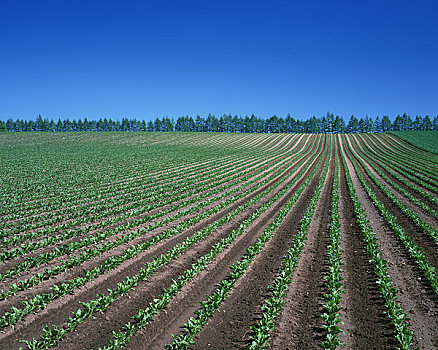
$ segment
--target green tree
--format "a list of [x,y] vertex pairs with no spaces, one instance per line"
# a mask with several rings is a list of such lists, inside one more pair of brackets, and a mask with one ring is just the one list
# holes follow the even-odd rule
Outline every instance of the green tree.
[[433,130],[438,131],[438,116],[435,116],[433,120]]
[[350,119],[347,126],[347,132],[350,133],[357,133],[359,130],[359,122],[357,118],[353,115],[350,118]]
[[55,130],[55,131],[59,132],[63,131],[63,124],[61,120],[62,119],[59,119],[56,125]]
[[157,117],[154,123],[154,131],[156,132],[160,132],[161,130],[161,120]]
[[15,123],[11,117],[10,119],[8,119],[6,123],[6,127],[8,131],[15,131]]
[[432,123],[429,116],[427,115],[423,118],[422,129],[423,130],[428,131],[433,129]]
[[358,122],[358,130],[361,134],[362,133],[366,132],[366,125],[365,120],[361,117]]
[[381,131],[384,132],[390,131],[392,128],[392,124],[388,116],[386,115],[385,114],[382,118],[381,125]]
[[40,114],[36,120],[35,125],[36,123],[36,131],[41,132],[39,131],[44,131],[44,121]]
[[345,131],[345,123],[342,117],[340,117],[337,115],[334,120],[334,124],[333,131],[335,133],[344,133]]
[[374,128],[373,132],[376,133],[381,133],[382,131],[382,124],[380,120],[379,116],[377,116],[374,123]]
[[411,130],[421,130],[422,126],[422,117],[417,115],[414,120],[411,127]]
[[106,131],[110,131],[111,129],[110,130],[110,125],[108,119],[105,117],[104,117],[102,125],[103,130]]
[[333,133],[335,128],[334,125],[335,120],[334,115],[333,113],[327,112],[326,119],[327,123],[325,132],[328,133]]
[[51,119],[49,125],[49,131],[53,132],[54,130],[55,132],[55,121],[54,123],[53,119]]
[[67,132],[73,131],[71,129],[71,123],[69,119],[67,117],[67,119],[63,121],[63,130]]

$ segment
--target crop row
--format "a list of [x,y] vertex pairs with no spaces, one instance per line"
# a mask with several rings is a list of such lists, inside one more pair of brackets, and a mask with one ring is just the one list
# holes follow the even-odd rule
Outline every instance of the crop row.
[[262,349],[269,345],[270,333],[274,327],[274,319],[279,315],[284,303],[284,297],[289,285],[292,281],[292,275],[298,264],[302,250],[305,244],[307,232],[309,227],[328,171],[329,163],[328,157],[326,164],[310,202],[300,222],[300,226],[297,234],[295,235],[293,244],[288,250],[286,254],[282,259],[283,262],[280,268],[278,275],[273,281],[272,285],[268,287],[269,296],[265,301],[260,310],[260,321],[251,327],[253,334],[250,339],[250,344],[246,347],[251,350]]
[[[27,289],[45,279],[51,278],[58,274],[93,258],[116,247],[129,242],[138,237],[143,236],[149,232],[179,218],[198,211],[212,202],[217,202],[226,197],[231,195],[232,196],[204,213],[199,213],[198,216],[176,226],[181,228],[194,223],[226,207],[232,203],[248,195],[259,188],[273,180],[277,176],[284,176],[284,172],[277,174],[276,169],[281,167],[284,162],[280,162],[273,170],[270,176],[260,182],[265,175],[263,174],[253,179],[249,182],[239,187],[224,193],[218,196],[214,196],[214,190],[210,199],[205,200],[201,197],[193,200],[197,204],[193,207],[178,211],[178,213],[172,216],[168,216],[145,227],[135,230],[131,229],[129,233],[118,237],[115,241],[104,244],[100,247],[96,247],[87,250],[77,257],[73,257],[69,260],[63,261],[63,263],[50,270],[45,269],[45,272],[35,275],[31,278],[12,285],[8,291],[3,291],[1,295],[5,298],[19,291]],[[179,232],[175,227],[168,231],[175,233]],[[244,189],[253,183],[257,183],[255,187]],[[295,168],[301,165],[305,159],[304,157]],[[238,195],[235,194],[240,191],[244,191]],[[163,240],[166,235],[162,234]],[[246,177],[241,180],[248,180]],[[115,256],[110,259],[114,260]]]
[[[132,186],[129,190],[117,188],[118,189],[110,188],[104,197],[100,192],[98,198],[102,203],[94,208],[87,203],[87,207],[85,207],[85,212],[81,211],[76,207],[72,209],[71,207],[66,209],[69,213],[69,219],[77,217],[84,218],[84,215],[89,215],[103,210],[109,212],[111,207],[117,207],[123,204],[129,204],[133,208],[132,204],[135,203],[137,197],[141,199],[145,197],[145,194],[150,194],[149,201],[160,199],[153,196],[161,193],[161,196],[171,194],[179,188],[185,187],[189,184],[202,184],[211,181],[212,176],[219,178],[224,178],[233,174],[232,169],[243,169],[250,168],[250,162],[254,162],[254,158],[249,160],[239,161],[233,159],[229,162],[213,167],[211,170],[207,171],[202,167],[196,170],[195,172],[186,170],[179,173],[177,177],[172,173],[168,174],[158,181],[150,180],[144,180],[140,187],[136,186]],[[60,215],[57,220],[48,220],[44,217],[43,222],[32,224],[20,223],[19,230],[22,231],[33,230],[42,226],[52,224],[60,220],[64,220],[64,215]],[[76,222],[72,221],[62,229],[73,226]],[[122,208],[116,208],[120,212],[130,209],[129,205],[126,209]],[[78,202],[75,197],[70,197],[70,201]],[[121,192],[118,198],[113,194]],[[10,228],[8,235],[14,232]],[[150,190],[155,188],[159,193]],[[267,160],[261,159],[262,164]],[[86,218],[88,222],[91,219]],[[137,206],[141,205],[140,202]]]
[[[55,202],[61,202],[67,204],[76,193],[81,196],[88,196],[95,189],[100,192],[103,188],[107,188],[107,193],[114,192],[117,188],[112,188],[116,185],[123,185],[124,189],[129,184],[141,183],[146,180],[159,179],[170,171],[177,175],[181,170],[193,168],[194,164],[187,164],[186,168],[181,162],[185,159],[178,159],[178,163],[171,167],[166,166],[164,157],[159,163],[167,168],[165,171],[159,168],[159,164],[156,165],[157,170],[156,174],[150,172],[150,166],[155,163],[148,164],[148,172],[142,171],[137,171],[133,172],[134,177],[126,175],[122,177],[118,176],[114,181],[108,181],[108,173],[100,182],[95,179],[85,186],[71,186],[68,188],[62,188],[61,192],[57,187],[48,186],[46,191],[43,189],[47,186],[43,184],[37,185],[27,186],[23,189],[26,190],[26,198],[31,198],[38,194],[42,200],[41,205],[45,206],[46,211],[50,209],[46,207],[49,202],[51,207]],[[20,198],[20,201],[15,203],[15,207],[21,210],[27,206],[23,199],[24,194],[18,195],[18,194],[9,199]],[[215,159],[207,161],[203,160],[199,163],[202,168],[215,164]],[[64,180],[65,176],[64,172],[59,172],[59,179]],[[14,200],[8,200],[8,206],[14,204]],[[32,209],[36,203],[29,203]],[[230,159],[240,155],[235,153]],[[50,181],[58,181],[52,177]],[[226,156],[220,160],[226,161]],[[35,186],[38,186],[38,191],[35,191]],[[134,167],[138,168],[137,163]],[[19,215],[23,216],[23,212]],[[6,208],[2,208],[4,211]]]
[[[395,170],[401,174],[414,181],[419,181],[420,179],[422,185],[438,194],[438,182],[435,174],[430,171],[426,171],[424,162],[420,165],[415,165],[412,159],[412,156],[408,156],[404,157],[398,153],[394,153],[394,148],[391,148],[391,153],[387,152],[380,147],[379,149],[379,153],[382,153],[384,161],[391,165]],[[385,145],[379,140],[381,147]]]
[[[177,245],[167,253],[155,258],[143,268],[135,276],[126,278],[124,282],[117,283],[117,289],[111,290],[109,289],[106,295],[101,294],[97,299],[82,304],[84,308],[77,310],[62,327],[44,328],[43,334],[39,340],[25,341],[29,348],[34,349],[38,349],[52,344],[58,341],[67,333],[74,329],[86,318],[91,316],[96,312],[105,310],[111,304],[119,297],[127,293],[139,283],[144,280],[159,268],[167,264],[186,250],[191,246],[205,237],[225,223],[230,221],[234,217],[240,213],[246,208],[251,206],[265,196],[273,188],[270,188],[244,204],[225,217],[214,222],[200,231],[196,232],[193,236],[189,237],[182,243]],[[296,176],[294,181],[289,182],[273,199],[268,202],[269,206],[289,189],[295,182],[307,170],[307,166]],[[266,208],[256,212],[258,217]],[[279,184],[278,182],[272,186],[276,188]],[[310,181],[312,172],[306,181]],[[255,219],[253,214],[251,222]],[[304,189],[303,184],[300,188]],[[248,221],[247,225],[251,224]]]
[[392,229],[416,263],[424,273],[431,286],[438,295],[438,277],[434,267],[430,264],[423,251],[419,246],[415,244],[412,238],[405,232],[395,216],[391,214],[382,202],[378,198],[366,181],[352,157],[347,150],[347,155],[350,160],[361,183],[367,194],[382,216]]
[[[409,323],[407,317],[398,301],[397,296],[398,291],[394,286],[391,278],[388,272],[386,260],[383,259],[376,237],[367,219],[366,214],[358,197],[349,172],[347,163],[343,154],[341,155],[344,166],[347,184],[350,196],[353,202],[356,219],[366,242],[366,249],[368,253],[375,272],[377,276],[377,282],[381,296],[383,297],[388,314],[395,329],[395,335],[402,349],[410,349],[412,344],[412,338],[413,334],[409,327]],[[355,172],[359,175],[358,168]]]
[[[435,204],[438,204],[438,199],[430,193],[423,190],[414,183],[401,176],[393,170],[390,164],[385,163],[381,161],[379,157],[376,157],[376,154],[373,149],[370,148],[368,144],[366,144],[366,155],[368,159],[372,160],[375,164],[379,165],[381,169],[385,169],[386,172],[398,181],[413,191],[418,193],[422,197],[430,201]],[[366,142],[363,138],[362,140],[363,144]]]
[[[419,218],[417,214],[416,214],[398,199],[385,185],[374,176],[362,160],[358,156],[354,156],[358,163],[361,164],[367,175],[390,200],[394,204],[421,229],[432,237],[436,241],[438,242],[438,234],[437,230],[432,227]],[[348,150],[354,155],[355,153],[348,144]]]
[[[240,178],[253,170],[239,164],[240,166],[218,174],[213,172],[209,172],[208,176],[200,176],[200,179],[186,180],[178,184],[171,184],[163,188],[159,187],[159,192],[142,191],[137,195],[138,201],[133,203],[131,198],[123,198],[122,201],[129,204],[121,206],[115,200],[110,206],[105,203],[100,204],[97,208],[93,208],[95,213],[86,217],[83,213],[75,210],[73,217],[77,219],[72,219],[67,223],[60,225],[45,228],[36,232],[31,232],[18,236],[13,236],[3,241],[6,246],[26,239],[38,237],[43,235],[49,236],[39,242],[32,242],[23,245],[10,251],[3,251],[0,256],[3,260],[12,258],[19,255],[22,255],[28,251],[44,247],[50,244],[81,235],[86,227],[89,230],[96,227],[91,223],[97,223],[102,227],[102,221],[111,219],[108,223],[113,224],[119,221],[125,220],[130,217],[143,214],[157,208],[161,208],[168,204],[193,196],[209,189]],[[82,230],[69,230],[69,228],[86,224],[89,226],[81,227]],[[68,231],[63,234],[59,235],[54,234],[61,230]],[[242,172],[242,168],[247,170]]]
[[[92,270],[84,271],[84,277],[78,277],[70,281],[66,281],[59,285],[55,285],[51,287],[53,293],[39,294],[30,300],[25,300],[21,302],[24,307],[21,309],[14,307],[0,318],[0,327],[12,325],[30,313],[43,308],[50,302],[67,294],[71,294],[77,289],[92,280],[118,266],[123,262],[134,257],[159,242],[183,232],[184,230],[205,218],[209,217],[220,210],[227,207],[239,199],[249,194],[256,189],[262,187],[278,175],[274,172],[271,176],[261,182],[254,188],[247,189],[239,195],[231,197],[212,208],[199,214],[190,220],[186,220],[172,228],[161,233],[126,250],[123,255],[117,258],[113,256]],[[3,292],[3,297],[7,297],[14,294],[19,290],[23,290],[35,285],[36,279],[32,279],[25,284],[14,285],[8,292]],[[208,201],[197,203],[193,210],[196,211],[208,205]],[[94,257],[103,251],[92,249],[86,252]],[[135,233],[135,237],[144,235],[146,230],[139,230]],[[294,167],[296,169],[306,160],[304,159]],[[212,197],[209,201],[216,201],[222,198]],[[128,236],[122,236],[121,241],[126,242]],[[288,175],[283,172],[283,177]],[[105,251],[110,247],[106,246]],[[235,188],[234,192],[239,190]],[[90,255],[85,258],[89,259]],[[72,267],[67,265],[66,268]],[[119,244],[122,243],[115,241]]]
[[[263,232],[254,244],[246,250],[246,254],[236,263],[230,266],[231,271],[228,278],[221,281],[216,289],[209,295],[205,301],[201,302],[201,307],[195,313],[197,317],[191,317],[186,324],[183,325],[183,333],[175,336],[173,343],[167,348],[178,349],[182,349],[194,343],[193,340],[207,323],[209,319],[213,314],[227,298],[230,294],[233,287],[239,278],[243,276],[251,263],[257,257],[268,242],[272,239],[275,234],[276,229],[280,226],[301,194],[313,179],[313,177],[316,173],[323,158],[320,158],[315,168],[291,199],[287,203],[277,214],[273,220]],[[324,153],[328,152],[325,147]]]

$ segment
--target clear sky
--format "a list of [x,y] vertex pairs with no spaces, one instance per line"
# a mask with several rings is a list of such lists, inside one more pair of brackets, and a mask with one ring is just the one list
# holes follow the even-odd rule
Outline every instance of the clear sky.
[[34,119],[40,114],[46,118],[95,119],[106,117],[117,119],[124,117],[151,120],[157,117],[189,115],[255,115],[263,117],[291,115],[299,119],[324,115],[329,111],[343,117],[389,115],[392,119],[398,114],[437,116],[438,112],[438,1],[432,1],[246,1],[187,1],[0,0],[0,120],[11,118]]

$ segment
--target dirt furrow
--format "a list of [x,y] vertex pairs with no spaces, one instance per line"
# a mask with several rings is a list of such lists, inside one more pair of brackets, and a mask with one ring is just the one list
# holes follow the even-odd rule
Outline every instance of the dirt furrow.
[[[388,271],[393,281],[395,287],[399,290],[398,299],[405,313],[410,318],[411,328],[414,333],[414,346],[421,349],[438,349],[438,298],[424,277],[424,273],[419,269],[413,260],[387,224],[372,203],[362,187],[348,158],[347,162],[352,179],[354,185],[359,199],[366,212],[367,217],[381,247],[382,256],[388,263]],[[388,209],[388,203],[386,203]]]
[[[425,254],[432,266],[436,268],[438,267],[438,255],[437,244],[430,235],[429,235],[420,228],[408,217],[398,208],[374,182],[366,173],[363,167],[355,159],[355,161],[358,166],[359,170],[366,180],[368,184],[381,202],[382,202],[390,213],[397,218],[399,223],[406,233],[410,235],[417,245],[423,248]],[[406,198],[402,201],[406,203]]]
[[341,230],[341,241],[343,268],[344,286],[345,294],[341,299],[341,318],[344,324],[340,326],[346,332],[339,337],[347,349],[392,349],[397,344],[389,318],[385,313],[384,301],[380,296],[376,282],[377,278],[372,265],[369,261],[370,258],[366,250],[366,243],[355,218],[353,203],[349,195],[343,163],[340,162],[340,180],[339,184],[340,198],[339,207]]
[[[24,293],[25,298],[28,298],[39,293],[50,292],[49,288],[54,284],[60,282],[64,279],[72,278],[82,274],[82,268],[90,269],[98,265],[104,260],[111,256],[123,254],[124,249],[140,242],[147,238],[148,238],[185,220],[187,220],[199,214],[197,212],[185,216],[169,224],[154,230],[150,232],[145,236],[140,237],[130,242],[109,251],[97,257],[92,260],[61,274],[51,281],[47,281],[43,286],[34,288],[30,291]],[[20,278],[23,279],[28,278],[39,272],[43,272],[44,269],[52,267],[58,264],[58,260],[54,260],[53,262],[37,267],[31,269],[22,274]],[[278,170],[291,169],[297,160],[298,156],[292,156],[288,163],[280,167]],[[12,306],[16,306],[16,302],[12,300],[6,303],[0,302],[0,310],[6,310]],[[267,175],[255,183],[258,184],[266,178],[275,165],[271,163],[267,164],[271,167],[264,171]],[[227,214],[229,209],[236,208],[236,203],[233,206],[224,211],[220,212],[213,217],[223,216]],[[116,240],[123,232],[100,242],[104,243]],[[135,230],[149,225],[156,220],[154,220],[145,224],[135,227]],[[18,293],[18,295],[14,298],[16,301],[24,299],[22,293]],[[212,207],[219,204],[215,202],[204,208],[203,211],[207,210]],[[8,284],[7,281],[0,284],[1,288],[6,288]],[[73,256],[79,255],[82,250],[79,250],[71,255]],[[237,204],[245,202],[249,197],[237,202]],[[228,189],[229,190],[237,188],[238,184]],[[185,207],[184,209],[190,208],[196,204]],[[240,194],[243,190],[241,190],[235,194]],[[267,188],[266,184],[261,190]],[[222,198],[221,201],[230,197]],[[251,181],[254,177],[247,180]],[[260,193],[260,190],[259,191],[255,193]]]
[[[97,293],[105,292],[107,288],[112,287],[120,280],[124,279],[127,276],[135,274],[142,264],[150,260],[154,256],[160,255],[160,254],[184,239],[196,229],[200,229],[209,223],[219,218],[224,216],[244,202],[260,193],[278,180],[276,177],[274,180],[260,188],[255,192],[241,200],[236,202],[225,210],[203,222],[201,226],[195,227],[172,239],[164,242],[158,245],[151,250],[142,254],[133,261],[128,261],[113,271],[95,280],[88,285],[80,289],[77,295],[70,296],[66,296],[61,300],[55,302],[37,315],[31,315],[25,320],[18,323],[16,329],[13,333],[14,338],[18,337],[26,339],[39,336],[38,335],[45,324],[58,324],[64,320],[78,307],[77,300],[85,301],[95,297]],[[13,332],[7,332],[2,338],[2,343],[8,344],[11,348],[17,345],[10,336]],[[236,225],[244,219],[240,216],[238,222],[234,222]],[[254,207],[250,209],[252,212],[257,209]],[[290,169],[294,166],[290,164]]]
[[[412,189],[401,181],[389,173],[385,167],[381,165],[376,163],[377,158],[371,152],[368,154],[369,158],[365,162],[370,162],[378,169],[391,179],[391,180],[413,196],[427,205],[432,209],[438,211],[438,205],[416,191]],[[432,194],[431,192],[423,189],[420,185],[409,180],[399,174],[400,177],[408,181],[413,184],[417,187],[430,194]],[[362,147],[366,146],[369,151],[370,148],[369,144],[363,139],[358,140],[362,146]],[[361,155],[363,160],[365,158]],[[373,171],[374,175],[375,173],[374,169]]]
[[[60,345],[60,349],[67,347],[71,344],[80,344],[85,349],[92,344],[105,344],[107,338],[111,337],[111,331],[119,328],[133,316],[138,308],[144,308],[160,291],[171,283],[172,278],[176,278],[180,273],[186,269],[201,255],[208,251],[212,245],[224,237],[233,229],[238,227],[242,221],[277,192],[279,188],[247,211],[229,225],[219,230],[211,237],[199,243],[171,264],[167,266],[163,274],[155,274],[152,278],[141,284],[126,298],[122,298],[110,309],[105,312],[105,320],[100,319],[97,326],[95,320],[88,319],[74,332],[67,337]],[[216,283],[226,276],[229,265],[236,261],[244,254],[246,247],[255,241],[261,226],[266,226],[276,213],[293,194],[303,181],[306,175],[304,175],[285,196],[281,198],[267,216],[263,217],[250,227],[247,233],[239,238],[227,251],[216,259],[214,264],[208,268],[202,276],[198,276],[193,282],[182,291],[166,310],[166,313],[161,314],[127,346],[137,348],[135,344],[140,344],[151,349],[159,346],[163,341],[168,342],[172,330],[177,330],[182,320],[195,310],[198,306],[198,301],[203,299],[207,293],[213,289]],[[88,330],[99,328],[99,334],[90,335]],[[291,176],[288,180],[289,181],[295,176]],[[141,339],[139,343],[135,339]],[[161,334],[164,330],[166,334]]]
[[[367,168],[386,188],[390,189],[393,194],[406,206],[418,216],[422,220],[428,224],[433,227],[438,228],[438,220],[430,214],[420,207],[413,203],[410,199],[406,197],[384,179],[374,170],[370,163],[376,165],[362,154],[364,153],[359,151],[358,145],[350,141],[350,146],[354,146],[354,154],[360,158],[366,164]],[[411,193],[413,196],[417,197],[418,193],[409,189],[404,185],[399,183],[396,179],[392,178],[394,182],[399,184],[401,187],[405,187],[405,190]],[[375,166],[380,170],[386,175],[391,178],[391,177],[386,171],[377,165]],[[423,201],[422,197],[418,197],[419,201]],[[435,210],[436,205],[432,204],[432,206]]]
[[[153,210],[144,214],[123,220],[118,223],[103,227],[89,232],[83,235],[78,236],[57,244],[56,246],[66,243],[78,241],[85,236],[90,236],[108,229],[112,229],[136,219],[140,219],[147,216],[153,215],[159,211],[168,209],[172,205],[178,205],[185,200],[189,200],[207,192],[209,190],[206,190],[198,194],[190,196],[183,200],[179,200],[162,207]],[[44,253],[52,250],[54,246],[49,246],[44,248],[33,251],[29,255],[14,258],[3,263],[0,269],[0,274],[19,263],[25,260],[25,258],[37,256]],[[44,268],[50,268],[50,266],[56,264],[56,261],[44,265],[44,267],[39,266],[31,269],[22,274],[22,279],[30,274],[32,275]],[[271,162],[268,162],[265,172],[267,175],[275,165]],[[100,243],[108,242],[116,239],[119,234],[104,240]],[[152,220],[146,224],[136,227],[137,228],[148,225],[157,220]],[[4,289],[6,285],[2,282],[0,285],[0,289]],[[297,157],[293,155],[291,162],[295,161]],[[282,165],[280,169],[283,169],[289,165]],[[80,254],[81,248],[80,250],[72,254]],[[255,169],[250,172],[250,174],[254,173],[257,170]],[[302,146],[308,148],[308,143]],[[213,190],[219,186],[215,186],[210,190]],[[196,204],[192,204],[185,208],[188,208]],[[61,255],[58,259],[63,259]]]
[[276,320],[270,343],[272,349],[294,349],[317,348],[322,341],[324,331],[322,327],[323,321],[320,316],[323,312],[323,295],[325,290],[323,277],[327,263],[327,248],[330,220],[330,207],[334,168],[334,158],[332,154],[330,167],[318,201],[315,210],[307,235],[307,239],[297,267],[286,295],[283,310]]

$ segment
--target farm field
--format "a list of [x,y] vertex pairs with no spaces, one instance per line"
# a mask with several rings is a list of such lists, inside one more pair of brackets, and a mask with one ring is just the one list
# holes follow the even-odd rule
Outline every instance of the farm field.
[[392,131],[389,133],[398,137],[415,146],[425,150],[431,152],[438,154],[438,131]]
[[185,349],[315,349],[319,348],[372,349],[438,349],[438,155],[425,151],[391,134],[269,134],[102,132],[96,133],[8,133],[0,135],[0,349]]

